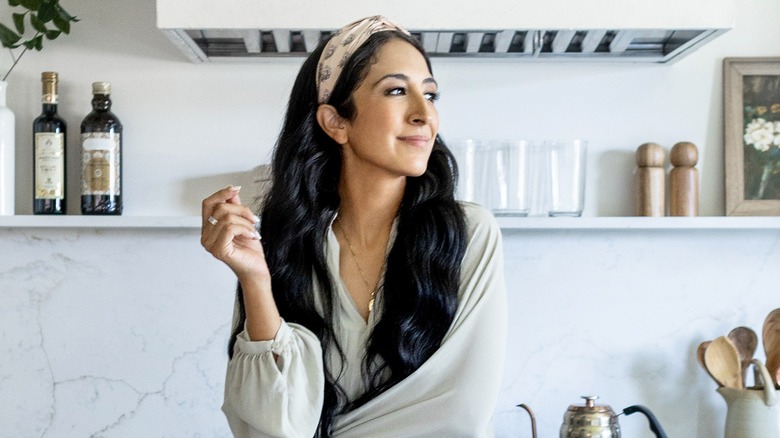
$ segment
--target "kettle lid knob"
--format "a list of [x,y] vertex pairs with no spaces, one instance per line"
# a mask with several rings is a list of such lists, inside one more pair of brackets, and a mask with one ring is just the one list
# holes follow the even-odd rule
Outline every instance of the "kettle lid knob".
[[595,403],[596,401],[599,397],[595,395],[592,395],[588,396],[582,396],[580,397],[586,400],[585,405],[587,407],[591,408],[595,407]]
[[567,413],[573,415],[602,415],[606,418],[615,416],[615,414],[611,407],[607,405],[597,405],[596,401],[600,397],[593,395],[581,396],[581,398],[585,400],[585,404],[573,404],[569,406]]

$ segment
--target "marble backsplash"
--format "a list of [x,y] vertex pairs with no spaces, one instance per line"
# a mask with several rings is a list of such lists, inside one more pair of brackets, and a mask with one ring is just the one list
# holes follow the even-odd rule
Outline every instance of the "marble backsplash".
[[224,379],[225,347],[231,313],[233,288],[230,272],[200,248],[196,231],[66,230],[1,230],[0,283],[0,437],[172,436],[203,437],[228,436],[227,426],[219,410]]
[[[0,230],[0,437],[219,437],[230,435],[220,410],[234,283],[229,271],[199,247],[198,230],[122,229],[12,229]],[[715,385],[695,362],[695,348],[702,340],[715,338],[742,324],[759,330],[768,311],[780,306],[780,231],[776,230],[529,230],[504,232],[511,331],[503,387],[496,413],[496,430],[499,437],[531,437],[527,415],[513,406],[525,402],[536,411],[540,437],[557,436],[564,411],[582,395],[597,394],[616,410],[640,402],[653,410],[671,437],[701,438],[722,435],[726,405],[715,392]],[[620,416],[624,436],[652,437],[643,418]]]

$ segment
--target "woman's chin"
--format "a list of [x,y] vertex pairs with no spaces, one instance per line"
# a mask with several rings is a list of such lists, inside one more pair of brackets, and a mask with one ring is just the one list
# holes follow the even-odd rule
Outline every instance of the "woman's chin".
[[427,164],[426,162],[426,166],[420,168],[416,168],[412,170],[411,169],[407,176],[414,177],[419,177],[423,175],[426,172],[427,168]]

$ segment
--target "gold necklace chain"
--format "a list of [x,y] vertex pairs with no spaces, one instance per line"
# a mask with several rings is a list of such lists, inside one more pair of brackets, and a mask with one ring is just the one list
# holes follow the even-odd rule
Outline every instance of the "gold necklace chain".
[[342,226],[341,227],[340,222],[337,218],[334,223],[339,229],[342,235],[346,241],[348,245],[349,250],[359,274],[366,288],[370,295],[370,299],[368,304],[368,308],[369,314],[373,309],[376,291],[379,289],[379,281],[376,287],[372,289],[368,280],[364,272],[359,263],[355,252],[351,242]]

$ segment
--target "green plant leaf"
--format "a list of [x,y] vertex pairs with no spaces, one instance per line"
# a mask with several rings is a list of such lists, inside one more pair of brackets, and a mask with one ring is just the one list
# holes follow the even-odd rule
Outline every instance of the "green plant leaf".
[[51,40],[53,40],[57,38],[61,33],[61,31],[57,30],[50,30],[45,33],[45,35],[46,39]]
[[30,13],[30,22],[33,28],[39,32],[45,33],[48,30],[43,22],[40,21],[36,15],[37,14]]
[[43,36],[44,35],[39,35],[32,39],[33,43],[34,41],[34,46],[35,50],[39,51],[42,50]]
[[70,30],[70,22],[59,17],[55,17],[53,20],[54,25],[62,32],[66,34],[69,34]]
[[24,18],[25,14],[21,13],[14,13],[12,14],[14,23],[16,30],[19,34],[23,34],[25,26],[24,25]]
[[19,4],[26,8],[34,11],[38,11],[40,8],[42,1],[43,0],[19,0]]
[[8,0],[8,4],[13,7],[19,6],[20,4],[19,0]]
[[80,20],[76,17],[72,16],[63,8],[58,4],[60,3],[55,3],[54,7],[58,15],[62,20],[70,22],[71,21],[76,22]]
[[33,49],[35,48],[35,44],[34,40],[31,39],[31,40],[24,41],[22,44],[28,49]]
[[18,47],[17,43],[22,37],[6,26],[0,23],[0,42],[3,47],[10,48]]
[[57,16],[59,16],[54,6],[56,4],[49,0],[43,0],[40,10],[38,12],[38,18],[42,23],[47,23]]

